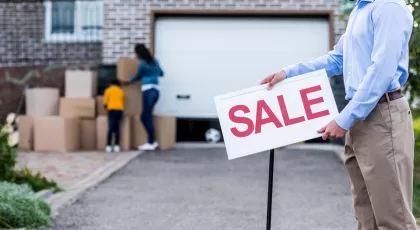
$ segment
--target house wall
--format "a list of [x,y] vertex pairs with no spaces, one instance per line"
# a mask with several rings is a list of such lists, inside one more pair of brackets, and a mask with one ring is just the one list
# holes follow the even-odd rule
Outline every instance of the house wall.
[[[151,12],[154,10],[166,9],[187,10],[261,10],[270,10],[274,11],[279,10],[297,10],[302,11],[306,10],[310,11],[317,10],[323,11],[328,10],[334,10],[334,39],[336,43],[344,31],[345,25],[343,21],[339,20],[339,16],[338,7],[342,0],[127,0],[123,1],[119,0],[105,0],[104,9],[105,13],[104,18],[104,27],[103,58],[103,63],[115,63],[118,58],[122,56],[134,57],[133,47],[137,43],[144,43],[150,47],[151,45]],[[343,95],[344,90],[342,77],[338,76],[330,80],[334,90],[335,99],[340,110],[346,105]],[[342,140],[336,140],[336,142],[342,144]]]
[[33,66],[55,64],[84,64],[88,63],[97,64],[101,62],[102,58],[102,43],[66,43],[65,41],[61,43],[47,43],[43,41],[44,35],[44,26],[45,11],[43,2],[34,0],[20,0],[16,1],[0,2],[0,67],[11,66]]
[[[276,10],[336,10],[341,0],[127,0],[123,1],[117,0],[105,0],[104,11],[105,11],[104,26],[103,63],[113,63],[121,56],[134,56],[133,49],[135,43],[145,43],[150,46],[150,15],[152,10],[163,9],[191,9],[196,10],[200,9],[213,10]],[[338,11],[336,11],[334,32],[337,42],[339,37],[343,33],[344,23],[338,19]]]
[[43,1],[37,0],[16,0],[14,1],[1,1],[0,4],[0,103],[0,122],[6,117],[8,113],[17,111],[19,102],[24,89],[28,85],[32,87],[55,87],[60,89],[61,94],[63,94],[64,82],[64,73],[66,68],[90,68],[99,64],[102,59],[102,43],[64,43],[48,44],[43,41],[44,35],[44,23],[45,13]]
[[[20,95],[24,85],[29,84],[33,86],[47,86],[63,88],[64,83],[64,67],[79,67],[88,68],[100,63],[113,64],[121,56],[134,56],[133,50],[134,44],[142,42],[150,46],[150,12],[155,9],[214,10],[305,10],[335,10],[334,33],[336,42],[344,30],[344,22],[339,20],[337,8],[341,0],[123,0],[104,0],[104,38],[103,43],[47,43],[43,42],[44,34],[44,21],[45,17],[44,6],[41,0],[0,1],[0,62],[0,84],[2,91],[0,98],[0,120],[8,113],[16,110]],[[342,78],[335,78],[332,83],[340,110],[345,104],[341,95],[342,89]]]

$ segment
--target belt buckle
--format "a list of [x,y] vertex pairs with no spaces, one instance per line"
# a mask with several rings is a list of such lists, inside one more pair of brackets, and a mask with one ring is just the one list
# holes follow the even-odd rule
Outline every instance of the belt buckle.
[[390,101],[390,99],[388,93],[390,92],[386,92],[385,95],[387,103],[391,102]]

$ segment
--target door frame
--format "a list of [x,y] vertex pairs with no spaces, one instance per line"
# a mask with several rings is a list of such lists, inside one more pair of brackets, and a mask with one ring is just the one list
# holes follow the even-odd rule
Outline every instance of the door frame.
[[154,54],[155,44],[155,29],[156,19],[160,16],[200,16],[217,17],[230,16],[242,17],[247,16],[270,17],[299,17],[303,18],[318,17],[324,17],[328,19],[329,27],[329,45],[330,49],[333,49],[335,42],[334,14],[334,10],[251,10],[244,10],[240,9],[234,10],[216,9],[207,9],[203,10],[197,9],[155,9],[150,11],[150,26],[149,30],[150,32],[149,36],[150,40],[150,51]]

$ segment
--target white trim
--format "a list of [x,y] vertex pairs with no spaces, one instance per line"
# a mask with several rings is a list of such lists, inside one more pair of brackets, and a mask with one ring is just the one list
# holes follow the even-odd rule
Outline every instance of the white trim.
[[[74,19],[75,20],[74,25],[75,26],[74,30],[74,34],[52,34],[51,30],[52,20],[52,1],[45,1],[44,4],[45,8],[44,37],[44,42],[49,43],[74,43],[97,42],[102,42],[103,38],[103,31],[98,36],[86,35],[82,34],[82,10],[77,10]],[[75,1],[76,5],[75,4],[76,9],[82,9],[84,2],[80,1]],[[99,0],[97,2],[102,4],[101,6],[102,14],[100,18],[103,25],[103,0]]]

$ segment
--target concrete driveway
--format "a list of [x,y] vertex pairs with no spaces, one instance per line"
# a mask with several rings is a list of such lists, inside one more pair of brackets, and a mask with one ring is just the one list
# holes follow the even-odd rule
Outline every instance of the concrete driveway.
[[[58,230],[97,230],[206,230],[265,230],[269,153],[263,153],[229,161],[223,149],[180,149],[175,151],[146,153],[142,155],[101,185],[95,190],[89,192],[73,205],[62,211],[51,229]],[[332,152],[307,150],[276,150],[276,156],[274,181],[272,230],[351,230],[355,229],[355,221],[351,206],[350,185],[344,168]]]

